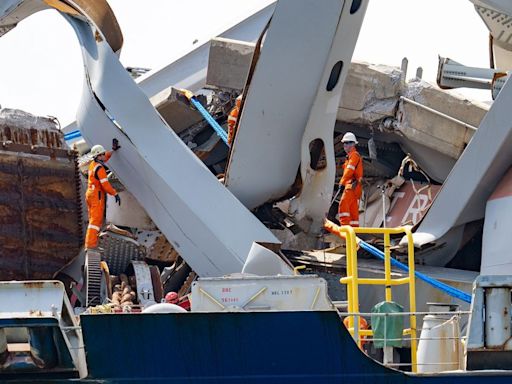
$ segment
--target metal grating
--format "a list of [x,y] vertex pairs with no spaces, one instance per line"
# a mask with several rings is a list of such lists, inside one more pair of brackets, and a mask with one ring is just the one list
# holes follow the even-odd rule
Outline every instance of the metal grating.
[[118,275],[125,272],[128,266],[132,260],[138,261],[144,259],[145,255],[144,247],[142,246],[136,241],[128,237],[110,232],[104,232],[100,234],[99,243],[100,248],[102,249],[103,259],[107,262],[109,269],[111,275]]

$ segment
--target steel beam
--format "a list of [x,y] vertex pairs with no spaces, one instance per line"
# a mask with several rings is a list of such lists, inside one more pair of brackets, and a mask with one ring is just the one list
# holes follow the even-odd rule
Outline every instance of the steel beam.
[[[227,190],[166,124],[121,64],[105,38],[98,38],[98,28],[92,20],[85,21],[83,16],[77,17],[69,13],[62,13],[75,30],[82,48],[85,73],[82,101],[77,116],[78,125],[83,135],[89,143],[99,143],[109,147],[113,137],[118,138],[122,148],[114,155],[109,164],[121,181],[140,203],[174,247],[200,276],[217,276],[240,271],[254,241],[266,243],[278,243],[277,239]],[[0,27],[4,15],[0,14]]]
[[[311,161],[309,144],[315,139],[320,138],[329,157],[327,171],[313,176],[306,169],[302,169],[303,182],[308,184],[318,182],[318,186],[307,192],[322,201],[321,207],[313,210],[316,218],[318,211],[325,212],[325,200],[328,206],[332,191],[328,191],[334,181],[334,156],[332,150],[332,135],[343,82],[350,65],[350,61],[368,1],[327,0],[322,2],[307,0],[283,0],[278,2],[246,95],[226,175],[226,186],[250,209],[269,201],[274,201],[289,195],[302,162],[308,168]],[[331,72],[338,61],[342,64],[340,72]],[[331,74],[333,79],[331,88]]]

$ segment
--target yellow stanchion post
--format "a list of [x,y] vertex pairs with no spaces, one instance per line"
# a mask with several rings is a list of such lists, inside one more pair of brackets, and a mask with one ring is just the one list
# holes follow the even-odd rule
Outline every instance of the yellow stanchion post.
[[417,336],[416,307],[415,277],[414,249],[414,245],[412,233],[409,228],[403,228],[408,240],[408,256],[409,278],[409,303],[411,316],[410,317],[411,339],[411,355],[412,371],[417,373]]
[[[410,335],[411,339],[411,353],[412,371],[417,372],[417,357],[416,304],[415,279],[414,248],[411,230],[407,227],[389,228],[353,228],[349,226],[339,226],[327,220],[324,227],[329,231],[337,235],[346,240],[347,277],[340,279],[340,283],[347,284],[347,291],[348,307],[349,313],[355,314],[359,312],[359,301],[358,292],[359,284],[376,285],[384,285],[386,301],[392,301],[392,286],[405,284],[409,284],[410,329],[404,330],[404,335]],[[358,265],[357,258],[358,240],[357,235],[362,233],[367,234],[382,234],[384,238],[384,258],[385,274],[384,279],[380,278],[358,278]],[[391,274],[391,235],[405,233],[408,239],[408,259],[409,275],[405,278],[392,279]],[[359,347],[361,347],[361,342],[358,335],[372,335],[372,330],[361,330],[360,326],[359,315],[349,316],[349,325],[348,329],[356,340]]]
[[385,281],[386,279],[385,288],[385,300],[388,302],[392,301],[391,277],[391,266],[390,243],[390,237],[389,233],[384,233],[384,250],[385,258],[384,262],[385,268]]

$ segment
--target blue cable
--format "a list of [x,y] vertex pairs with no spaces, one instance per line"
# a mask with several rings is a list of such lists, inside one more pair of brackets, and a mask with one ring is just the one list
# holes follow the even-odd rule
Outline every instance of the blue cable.
[[202,105],[195,97],[191,97],[190,101],[194,106],[201,114],[210,125],[215,131],[220,138],[224,141],[224,143],[228,145],[227,135],[226,132],[215,120]]
[[[208,112],[196,98],[192,97],[190,101],[194,106],[196,108],[215,131],[220,138],[227,144],[228,143],[226,131],[222,128]],[[75,130],[64,135],[64,139],[67,141],[80,137],[81,137],[81,133],[79,130]]]
[[69,132],[64,135],[64,139],[67,141],[76,138],[81,137],[81,132],[78,130],[74,130],[76,131]]
[[[441,282],[426,275],[422,273],[415,271],[415,276],[419,279],[444,292],[451,296],[461,300],[467,303],[471,303],[471,295],[465,292]],[[360,240],[359,244],[361,248],[367,251],[373,255],[383,260],[385,257],[384,253],[375,247],[361,240]],[[401,263],[395,259],[391,258],[391,265],[397,267],[402,270],[408,272],[409,268],[405,264]]]

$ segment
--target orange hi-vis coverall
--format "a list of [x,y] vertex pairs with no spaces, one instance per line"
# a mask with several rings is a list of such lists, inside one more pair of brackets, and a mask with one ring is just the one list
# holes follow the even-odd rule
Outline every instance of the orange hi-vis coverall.
[[228,122],[228,145],[232,146],[231,145],[233,141],[235,132],[235,128],[239,113],[240,107],[240,102],[237,100],[235,107],[231,110],[229,114],[227,124]]
[[363,163],[362,158],[354,147],[347,156],[345,163],[343,165],[343,175],[339,183],[340,186],[344,186],[344,190],[339,204],[337,217],[341,225],[350,225],[354,227],[359,227],[359,203],[362,193]]
[[[100,162],[93,160],[90,164],[88,170],[88,185],[85,197],[88,209],[89,219],[89,223],[87,229],[85,241],[85,248],[89,249],[98,247],[98,236],[103,223],[106,204],[106,193],[107,193],[113,196],[117,195],[116,190],[112,187],[107,178],[107,174],[104,165]],[[111,156],[111,152],[106,152],[106,162]]]

